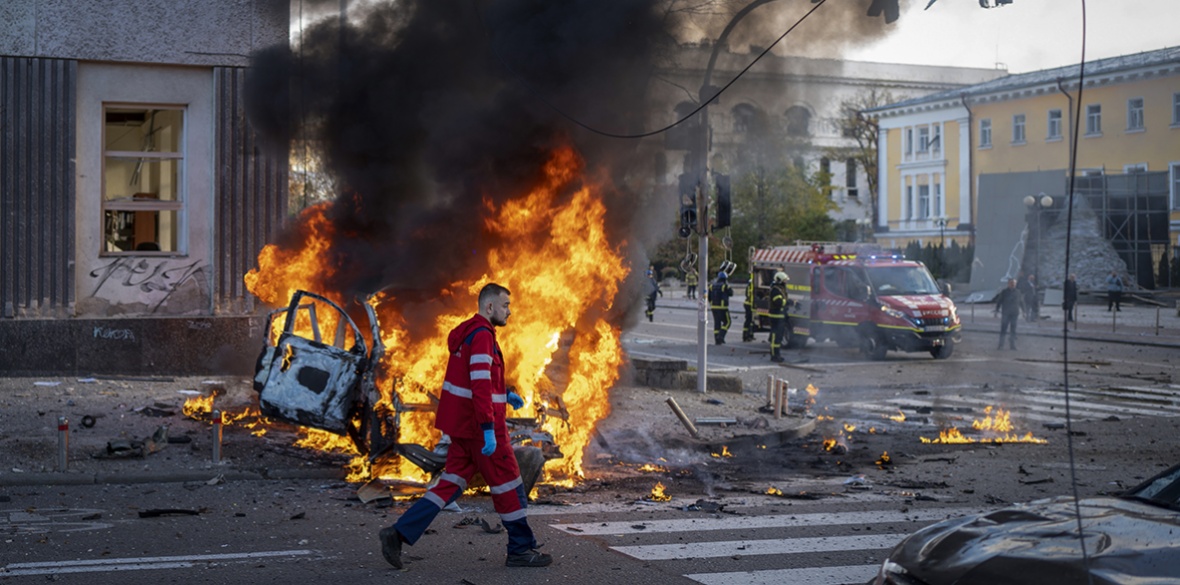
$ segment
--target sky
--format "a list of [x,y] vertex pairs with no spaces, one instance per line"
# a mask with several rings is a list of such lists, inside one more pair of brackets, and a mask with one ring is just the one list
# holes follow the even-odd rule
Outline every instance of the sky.
[[[894,28],[879,41],[846,51],[843,56],[851,60],[992,68],[1002,63],[1013,74],[1078,63],[1082,48],[1082,0],[1013,0],[1012,4],[986,9],[980,7],[977,0],[938,0],[928,10],[924,9],[929,0],[911,0],[903,9],[900,19],[889,26]],[[1176,25],[1180,11],[1180,0],[1086,0],[1086,61],[1180,45],[1180,29]]]

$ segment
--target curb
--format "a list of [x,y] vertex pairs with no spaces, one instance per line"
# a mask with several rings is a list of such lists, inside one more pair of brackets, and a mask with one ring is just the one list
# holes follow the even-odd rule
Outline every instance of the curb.
[[277,469],[243,470],[236,469],[220,470],[215,469],[203,470],[182,470],[162,472],[139,472],[121,473],[99,472],[74,473],[66,472],[16,473],[0,473],[0,487],[24,486],[77,485],[115,484],[172,483],[207,482],[215,478],[220,478],[226,481],[253,481],[272,480],[317,479],[343,480],[347,474],[344,469],[321,469],[279,468]]

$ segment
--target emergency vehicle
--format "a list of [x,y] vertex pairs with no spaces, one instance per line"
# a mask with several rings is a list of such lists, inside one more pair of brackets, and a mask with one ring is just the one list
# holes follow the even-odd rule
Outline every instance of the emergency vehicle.
[[923,263],[906,259],[902,256],[884,253],[877,245],[852,243],[808,243],[764,249],[750,248],[749,261],[755,284],[755,323],[760,330],[769,330],[768,306],[771,286],[776,272],[786,272],[789,302],[786,347],[802,348],[810,337],[818,341],[832,340],[842,347],[856,347],[870,359],[883,359],[887,351],[928,352],[936,359],[948,359],[961,338],[961,324],[954,303],[938,285]]

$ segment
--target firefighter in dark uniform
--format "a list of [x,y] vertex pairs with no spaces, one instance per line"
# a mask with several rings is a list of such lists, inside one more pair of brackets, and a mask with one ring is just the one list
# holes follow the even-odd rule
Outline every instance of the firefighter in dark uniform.
[[743,342],[749,342],[754,340],[754,330],[755,328],[753,314],[755,290],[755,275],[752,271],[749,276],[745,292],[744,308],[745,316],[745,320],[743,326],[743,334],[742,338]]
[[715,344],[720,345],[725,344],[725,337],[731,323],[729,311],[729,300],[733,293],[732,289],[727,281],[727,274],[723,271],[718,274],[709,291],[709,301],[714,321]]
[[786,290],[786,284],[789,279],[785,272],[780,271],[775,274],[770,294],[769,307],[769,315],[771,326],[770,340],[771,348],[771,361],[783,363],[784,359],[781,355],[781,348],[786,342],[788,294]]
[[650,323],[654,321],[654,312],[656,305],[656,296],[662,296],[662,291],[654,275],[654,268],[649,268],[647,274],[647,279],[645,285],[646,307],[645,314]]

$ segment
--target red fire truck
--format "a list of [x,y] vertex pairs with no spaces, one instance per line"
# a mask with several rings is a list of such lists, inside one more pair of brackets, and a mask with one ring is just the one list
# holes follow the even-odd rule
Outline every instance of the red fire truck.
[[948,359],[961,338],[961,324],[954,303],[938,285],[923,263],[885,252],[875,245],[852,243],[805,243],[764,249],[751,248],[749,260],[755,283],[755,318],[759,329],[769,330],[768,304],[770,289],[775,273],[782,271],[788,275],[787,289],[789,298],[787,348],[802,348],[810,337],[820,341],[832,340],[842,347],[857,347],[871,359],[883,359],[887,351],[928,352],[936,359]]

